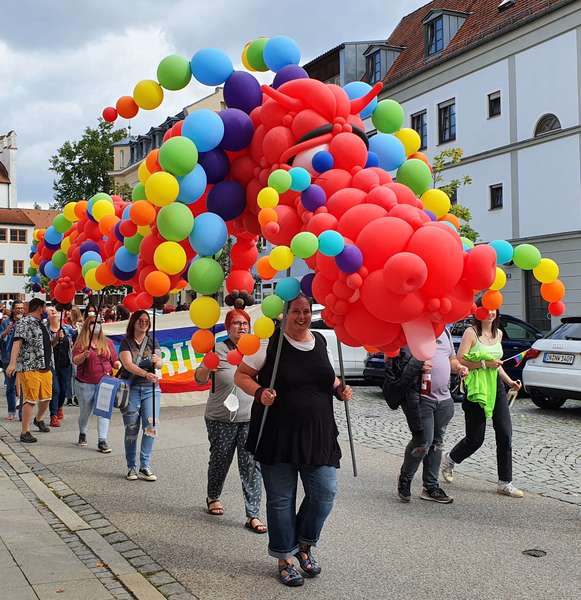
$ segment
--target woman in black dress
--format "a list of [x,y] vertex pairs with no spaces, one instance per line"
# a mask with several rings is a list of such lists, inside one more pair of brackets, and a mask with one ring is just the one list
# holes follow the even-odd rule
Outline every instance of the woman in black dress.
[[[332,509],[336,491],[336,472],[342,454],[337,441],[338,434],[333,411],[333,395],[341,400],[351,400],[352,388],[343,386],[334,373],[333,358],[322,335],[309,329],[312,315],[310,299],[302,295],[289,304],[281,356],[274,389],[269,388],[280,330],[264,343],[256,354],[245,357],[235,376],[235,384],[254,398],[248,439],[246,447],[260,464],[267,497],[267,513],[269,533],[269,554],[278,559],[279,577],[282,583],[293,587],[304,584],[304,580],[294,565],[293,556],[298,559],[301,569],[307,577],[314,577],[322,571],[312,554],[311,547],[316,546],[324,523]],[[305,491],[305,497],[297,514],[295,506],[299,474]],[[260,441],[258,435],[265,406],[270,406]]]

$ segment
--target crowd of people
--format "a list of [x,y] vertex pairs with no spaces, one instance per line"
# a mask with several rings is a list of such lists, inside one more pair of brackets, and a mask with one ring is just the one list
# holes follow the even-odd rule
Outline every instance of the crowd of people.
[[[201,364],[193,373],[197,384],[211,384],[205,415],[209,446],[206,504],[208,514],[218,518],[226,513],[220,495],[236,452],[248,531],[269,536],[268,554],[277,560],[279,581],[293,588],[320,574],[322,569],[313,553],[335,501],[341,453],[332,400],[350,401],[353,390],[335,376],[333,356],[322,335],[311,330],[312,300],[302,294],[288,304],[284,318],[271,338],[263,341],[259,350],[234,367],[226,357],[251,325],[249,313],[238,307],[227,312],[225,320],[226,338],[215,345],[220,362],[214,370]],[[31,426],[46,434],[50,429],[43,420],[50,409],[50,426],[59,426],[65,404],[75,397],[79,406],[79,447],[87,446],[89,420],[95,408],[100,379],[115,373],[128,384],[128,399],[122,410],[128,480],[157,481],[150,464],[159,420],[161,351],[151,332],[149,312],[140,309],[131,315],[118,352],[101,327],[107,316],[90,304],[83,313],[75,309],[63,314],[37,297],[29,302],[27,314],[22,302],[14,302],[9,313],[0,324],[0,350],[4,370],[8,409],[7,420],[15,420],[20,403],[21,443],[34,443]],[[491,311],[485,320],[476,319],[464,334],[457,357],[447,329],[438,338],[434,358],[421,362],[403,350],[399,357],[385,361],[387,371],[397,364],[402,407],[411,433],[397,482],[397,493],[401,502],[411,502],[411,484],[418,467],[423,464],[421,499],[449,505],[454,500],[440,487],[439,477],[452,484],[455,467],[479,449],[484,440],[487,418],[491,417],[497,439],[498,493],[518,499],[524,494],[512,484],[512,428],[505,385],[518,392],[521,382],[510,379],[502,367],[501,333],[497,311]],[[466,436],[442,457],[446,429],[455,412],[449,381],[454,373],[466,383],[462,405],[466,424]],[[111,453],[108,441],[109,419],[101,416],[96,418],[98,452]],[[259,516],[263,486],[266,493],[266,525]],[[296,507],[299,477],[305,494],[297,511]],[[136,451],[141,430],[139,461]]]

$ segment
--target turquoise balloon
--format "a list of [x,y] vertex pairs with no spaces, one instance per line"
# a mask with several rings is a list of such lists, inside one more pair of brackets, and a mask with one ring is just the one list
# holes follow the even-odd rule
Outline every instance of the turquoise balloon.
[[336,231],[332,230],[322,232],[319,236],[319,250],[323,255],[332,257],[336,256],[342,252],[345,246],[345,242],[343,236]]
[[292,277],[288,277],[281,280],[276,284],[275,291],[276,295],[288,302],[294,300],[300,293],[300,284],[298,280]]
[[273,319],[279,316],[283,312],[284,308],[284,301],[280,297],[275,294],[265,297],[261,305],[261,309],[264,315]]
[[502,240],[493,240],[488,244],[495,250],[497,257],[497,265],[503,265],[508,263],[513,259],[514,250],[512,246],[508,241]]
[[291,176],[291,184],[290,189],[294,191],[301,192],[305,190],[310,186],[311,182],[311,177],[309,172],[305,169],[301,167],[294,167],[290,169],[289,173]]

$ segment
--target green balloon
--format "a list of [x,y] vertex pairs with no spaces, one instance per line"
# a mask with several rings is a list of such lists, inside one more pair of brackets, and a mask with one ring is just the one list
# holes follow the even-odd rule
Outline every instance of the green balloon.
[[140,246],[144,236],[143,236],[138,233],[131,237],[126,237],[124,240],[124,246],[130,253],[135,254],[139,253]]
[[188,281],[192,289],[198,293],[208,295],[214,294],[218,292],[222,286],[224,279],[224,273],[219,263],[213,259],[208,257],[204,257],[192,262],[188,271]]
[[142,200],[146,200],[147,198],[146,199],[145,187],[143,183],[139,182],[138,182],[134,187],[132,191],[132,200],[135,201]]
[[54,253],[51,260],[52,260],[53,264],[60,269],[61,268],[66,264],[67,260],[68,260],[66,255],[63,251],[59,250]]
[[263,58],[263,52],[266,45],[269,40],[268,38],[258,38],[249,45],[246,53],[246,57],[249,65],[257,71],[265,72],[269,70]]
[[100,264],[102,264],[97,261],[87,261],[82,267],[82,275],[85,276],[87,272],[88,271],[94,268],[97,268]]
[[268,186],[273,187],[280,195],[286,192],[291,188],[292,178],[289,172],[282,169],[277,169],[270,174],[268,180]]
[[37,269],[33,267],[29,267],[27,273],[31,277],[37,274]]
[[95,201],[93,202],[95,203],[100,200],[105,200],[112,203],[113,201],[111,196],[110,195],[103,192],[99,192],[90,199]]
[[399,103],[390,99],[379,101],[371,116],[374,125],[379,132],[391,134],[401,129],[404,123],[405,116],[403,108]]
[[60,233],[64,233],[69,230],[72,225],[72,223],[66,219],[66,218],[63,214],[59,214],[54,218],[53,223],[54,228]]
[[279,316],[283,312],[284,308],[284,301],[280,297],[275,294],[265,297],[261,304],[261,308],[264,315],[273,319]]
[[397,171],[397,182],[405,185],[411,189],[417,196],[421,196],[426,191],[432,187],[433,183],[432,175],[428,166],[421,159],[407,159]]
[[298,258],[305,259],[312,257],[318,251],[318,238],[312,232],[301,232],[293,237],[290,247],[293,254]]
[[192,213],[186,205],[179,202],[174,202],[160,209],[156,221],[159,232],[166,240],[171,241],[179,242],[186,239],[190,234],[194,225],[194,218]]
[[163,88],[174,91],[179,90],[187,86],[191,79],[191,70],[189,61],[184,57],[174,54],[166,57],[159,63],[157,71],[157,77],[158,81]]
[[161,146],[158,159],[160,164],[164,170],[176,176],[184,176],[191,172],[198,162],[198,152],[196,146],[189,138],[182,136],[177,136],[169,139]]
[[524,270],[533,270],[540,262],[542,257],[540,252],[534,245],[528,244],[520,244],[514,248],[513,261],[515,265]]

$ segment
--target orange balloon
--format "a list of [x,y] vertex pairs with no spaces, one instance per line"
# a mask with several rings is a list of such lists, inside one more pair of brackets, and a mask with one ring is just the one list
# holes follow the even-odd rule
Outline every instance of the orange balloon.
[[412,159],[413,158],[421,160],[430,168],[430,172],[432,169],[432,167],[427,156],[427,155],[422,152],[419,151],[409,156],[408,159]]
[[260,338],[253,334],[242,334],[238,342],[237,347],[240,353],[244,355],[251,355],[255,353],[259,350],[260,346]]
[[145,277],[144,284],[144,288],[147,293],[154,297],[158,297],[166,295],[169,291],[171,286],[171,280],[167,274],[157,270],[151,272]]
[[204,329],[199,329],[192,335],[191,342],[192,346],[195,352],[199,354],[205,354],[209,352],[213,349],[215,343],[215,339],[214,335],[210,330]]
[[139,110],[139,107],[131,96],[122,96],[117,100],[116,107],[118,115],[126,119],[130,119],[136,116]]
[[371,354],[380,352],[381,351],[377,348],[372,346],[364,346],[365,350]]
[[129,215],[131,220],[138,226],[144,226],[153,224],[155,222],[157,214],[154,206],[146,200],[138,200],[132,204]]
[[261,227],[264,227],[267,223],[272,222],[278,222],[278,214],[274,208],[264,208],[260,210],[258,216],[258,220]]
[[489,290],[482,296],[482,306],[489,310],[498,310],[502,306],[503,302],[503,296],[501,292],[494,290]]
[[259,276],[263,280],[269,280],[273,278],[277,274],[276,270],[272,268],[268,259],[268,256],[263,256],[257,261],[256,266],[256,270]]
[[551,303],[560,301],[564,297],[565,293],[565,286],[561,280],[558,279],[553,282],[549,283],[545,283],[541,285],[541,290],[540,290],[542,298],[547,302]]
[[145,160],[147,169],[149,173],[153,173],[162,170],[158,160],[159,156],[159,149],[154,149],[149,152]]
[[120,220],[120,218],[113,214],[114,215],[104,215],[99,222],[99,229],[103,235],[109,235],[115,226]]
[[448,213],[437,220],[442,221],[447,221],[451,223],[459,230],[461,226],[460,221],[456,216],[450,213]]
[[104,262],[99,265],[96,270],[95,275],[97,282],[104,286],[114,285],[118,279],[113,275],[109,263]]
[[84,200],[82,200],[77,202],[74,208],[75,215],[81,220],[85,217],[87,208],[88,202]]

